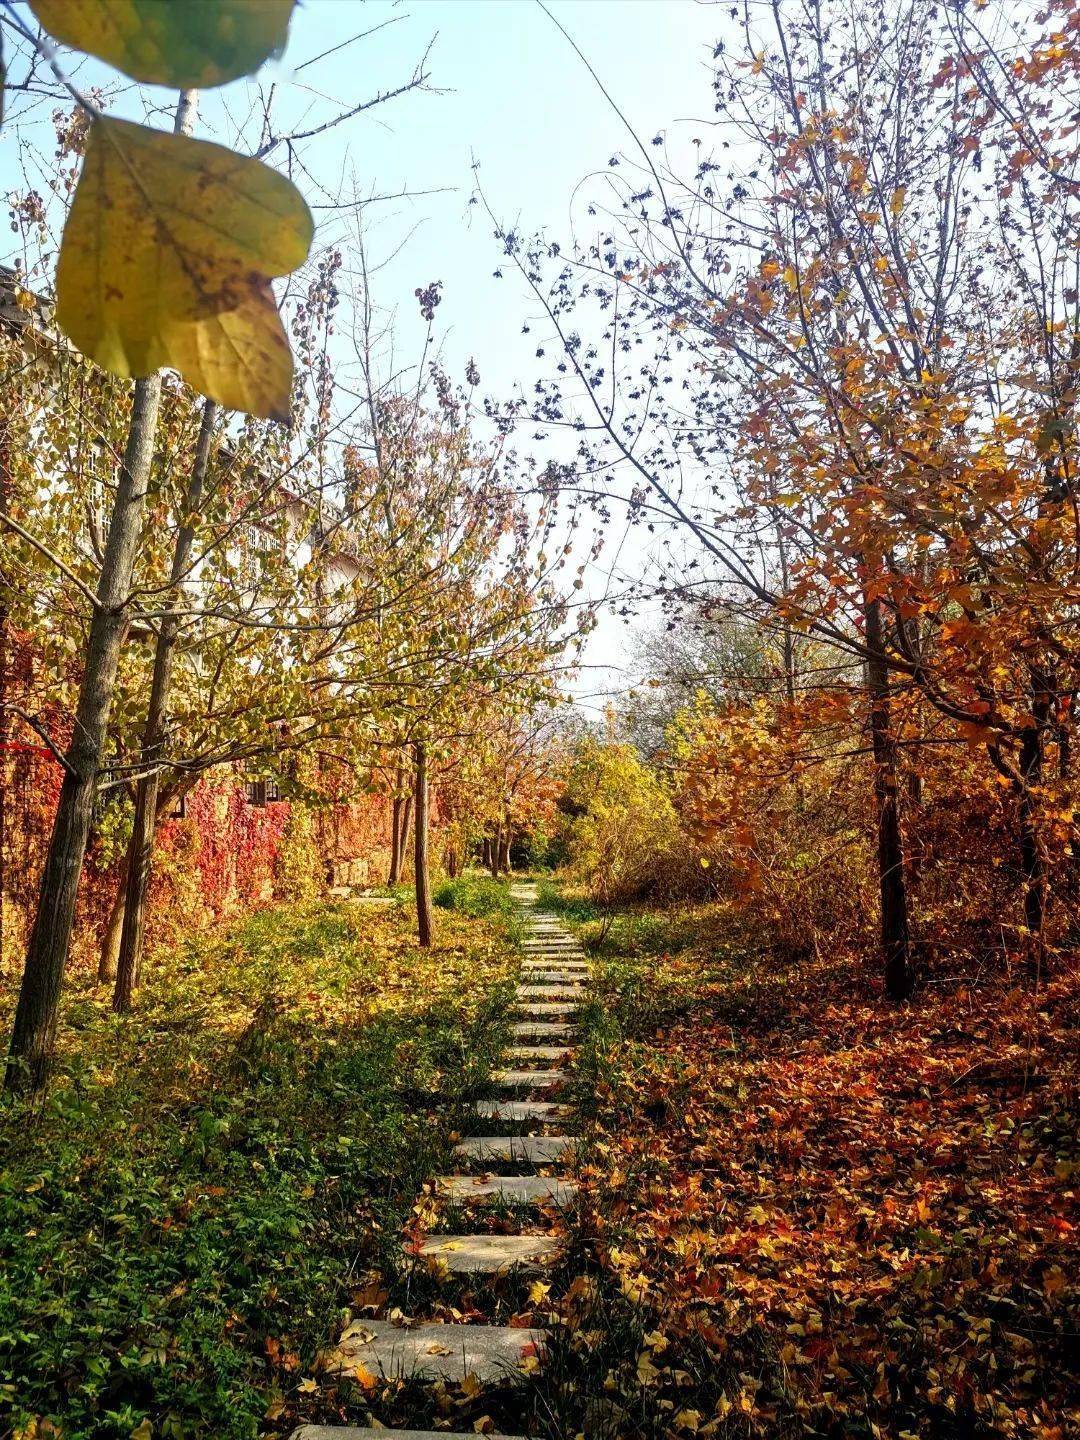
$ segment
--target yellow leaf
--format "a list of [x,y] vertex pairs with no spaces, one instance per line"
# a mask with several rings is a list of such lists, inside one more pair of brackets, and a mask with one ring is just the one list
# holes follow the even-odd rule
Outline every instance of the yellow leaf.
[[890,203],[890,213],[894,216],[899,216],[904,207],[906,194],[906,187],[900,186],[894,190]]
[[285,46],[294,0],[125,0],[30,0],[30,8],[45,29],[60,42],[98,57],[140,82],[179,88],[210,88],[249,73]]
[[140,1424],[132,1429],[130,1433],[130,1440],[151,1440],[153,1433],[152,1423],[148,1418],[144,1418]]
[[268,281],[304,262],[314,229],[305,202],[290,181],[258,162],[217,145],[100,117],[93,122],[81,177],[64,232],[57,273],[57,320],[75,344],[102,367],[122,376],[142,376],[167,365],[178,369],[189,383],[222,405],[277,419],[287,416],[293,361]]
[[653,1364],[651,1356],[646,1352],[642,1352],[638,1357],[636,1369],[638,1382],[643,1386],[649,1386],[655,1382],[660,1373],[659,1369]]
[[374,1389],[378,1383],[377,1377],[363,1365],[357,1365],[352,1372],[354,1379],[366,1390]]

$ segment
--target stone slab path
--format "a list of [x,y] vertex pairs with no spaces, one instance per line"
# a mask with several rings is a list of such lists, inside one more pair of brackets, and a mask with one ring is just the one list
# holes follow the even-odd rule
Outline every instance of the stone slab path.
[[[492,1174],[484,1167],[494,1164],[545,1167],[573,1165],[579,1137],[559,1130],[572,1117],[570,1107],[543,1097],[571,1082],[575,1012],[585,1000],[589,966],[579,942],[553,915],[536,911],[536,886],[516,883],[510,891],[524,917],[523,959],[505,1068],[491,1073],[497,1096],[474,1103],[476,1119],[526,1133],[470,1136],[453,1148],[462,1173],[435,1177],[435,1191],[470,1217],[472,1208],[503,1204],[538,1208],[545,1231],[511,1234],[430,1234],[421,1241],[417,1253],[436,1271],[468,1276],[530,1275],[553,1263],[562,1251],[557,1212],[574,1204],[578,1187],[572,1179],[530,1173]],[[362,1367],[371,1374],[417,1378],[435,1384],[471,1379],[483,1386],[523,1383],[543,1364],[546,1337],[543,1331],[513,1327],[441,1323],[407,1325],[357,1319],[346,1329],[325,1368],[335,1375]],[[355,1427],[304,1425],[295,1431],[290,1440],[366,1440],[374,1431]],[[452,1432],[382,1429],[392,1440],[435,1440],[435,1434],[455,1440]],[[522,1437],[494,1435],[490,1440],[518,1440]]]
[[469,1374],[483,1371],[519,1372],[523,1359],[543,1353],[544,1339],[542,1331],[476,1325],[464,1326],[430,1323],[407,1328],[386,1322],[360,1320],[347,1327],[327,1369],[337,1371],[354,1369],[360,1365],[379,1377],[445,1379],[459,1383]]
[[455,1146],[455,1155],[467,1160],[509,1162],[518,1161],[536,1165],[547,1165],[568,1159],[575,1146],[575,1137],[563,1135],[539,1136],[492,1136],[470,1137]]
[[[567,1083],[570,1077],[569,1072],[564,1070],[508,1069],[493,1072],[492,1079],[502,1087],[512,1088],[521,1087],[545,1090],[558,1087]],[[564,1052],[555,1051],[558,1057],[562,1059]]]
[[472,1204],[499,1201],[513,1203],[551,1203],[562,1206],[572,1203],[577,1191],[577,1184],[572,1181],[539,1176],[496,1176],[452,1175],[439,1178],[436,1183],[438,1193],[459,1204]]

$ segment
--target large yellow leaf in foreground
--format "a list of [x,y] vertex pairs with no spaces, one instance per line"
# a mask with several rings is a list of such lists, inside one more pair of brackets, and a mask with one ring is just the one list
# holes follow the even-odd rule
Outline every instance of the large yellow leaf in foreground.
[[300,265],[308,254],[314,229],[306,204],[292,183],[262,163],[213,144],[112,119],[94,120],[80,180],[64,232],[57,273],[57,321],[77,346],[104,368],[123,376],[142,376],[166,365],[178,369],[191,385],[224,405],[277,419],[287,415],[292,368],[291,356],[268,282]]
[[99,57],[137,80],[181,89],[215,87],[257,69],[269,56],[284,49],[294,0],[30,0],[30,7],[42,26],[60,42]]

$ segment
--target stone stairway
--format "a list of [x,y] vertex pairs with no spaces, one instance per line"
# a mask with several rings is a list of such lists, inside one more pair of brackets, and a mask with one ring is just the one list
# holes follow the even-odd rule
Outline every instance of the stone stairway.
[[[511,895],[525,916],[524,960],[514,1005],[513,1043],[506,1051],[507,1068],[491,1074],[500,1095],[474,1103],[476,1120],[505,1124],[531,1133],[474,1136],[462,1140],[453,1151],[461,1171],[435,1178],[436,1193],[461,1209],[497,1204],[544,1208],[544,1216],[573,1204],[578,1190],[573,1179],[525,1172],[493,1175],[486,1166],[572,1167],[578,1137],[564,1132],[572,1111],[551,1097],[569,1078],[566,1067],[574,1055],[575,1013],[584,996],[588,966],[579,942],[551,915],[536,910],[536,886],[521,883],[511,886]],[[459,1383],[469,1376],[481,1386],[523,1382],[543,1364],[546,1337],[543,1331],[490,1325],[423,1323],[406,1328],[383,1322],[357,1320],[346,1329],[326,1367],[331,1374],[362,1368],[373,1375]],[[563,1245],[557,1233],[433,1234],[421,1241],[418,1254],[436,1269],[460,1276],[500,1276],[541,1272],[558,1258]],[[354,1427],[305,1425],[290,1440],[366,1440],[374,1431]],[[453,1431],[383,1430],[395,1440],[435,1440],[436,1435],[454,1440]]]

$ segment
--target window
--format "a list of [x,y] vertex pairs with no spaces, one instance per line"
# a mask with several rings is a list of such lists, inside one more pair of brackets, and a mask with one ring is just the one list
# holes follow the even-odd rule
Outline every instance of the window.
[[281,800],[278,777],[269,777],[256,780],[249,780],[246,785],[246,796],[248,804],[258,807]]

